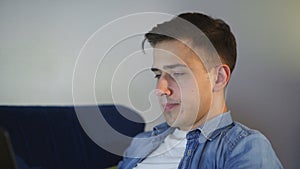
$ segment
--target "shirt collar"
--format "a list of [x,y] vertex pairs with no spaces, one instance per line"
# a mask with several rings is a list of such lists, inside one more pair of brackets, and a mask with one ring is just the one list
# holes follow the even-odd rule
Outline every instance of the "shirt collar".
[[[210,141],[216,137],[218,135],[227,127],[231,124],[233,123],[233,122],[230,111],[223,113],[207,121],[202,125],[199,128],[195,129],[201,132],[201,136],[204,136],[204,138],[210,140]],[[187,136],[187,138],[190,137],[192,137],[193,134],[189,134],[193,132],[192,130]]]
[[153,128],[153,129],[152,135],[159,135],[168,130],[168,129],[172,131],[170,131],[168,133],[173,131],[176,129],[171,127],[165,122],[163,123],[158,125]]
[[[199,137],[200,132],[202,137],[203,136],[206,140],[207,139],[211,141],[213,139],[223,131],[223,129],[233,123],[233,122],[230,111],[223,113],[207,121],[202,125],[198,128],[194,130],[189,132],[187,135],[187,139],[191,139],[195,137]],[[166,123],[163,123],[154,127],[153,129],[152,136],[156,135],[160,135],[166,131],[168,131],[164,134],[168,134],[174,131],[176,129],[171,127],[165,122]]]

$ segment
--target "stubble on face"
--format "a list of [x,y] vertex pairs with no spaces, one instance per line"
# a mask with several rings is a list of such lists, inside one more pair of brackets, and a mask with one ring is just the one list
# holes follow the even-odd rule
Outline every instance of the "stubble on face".
[[[163,107],[164,115],[168,123],[174,127],[187,130],[193,126],[198,121],[207,113],[210,105],[210,90],[211,92],[209,76],[207,72],[201,61],[193,51],[188,47],[182,43],[174,40],[175,41],[168,41],[159,43],[156,47],[159,51],[154,52],[154,60],[153,67],[154,67],[162,71],[166,71],[162,68],[167,65],[178,64],[182,64],[186,65],[187,69],[190,70],[188,74],[176,79],[169,79],[169,87],[172,91],[172,95],[164,96],[166,97],[165,102],[167,103],[162,103]],[[180,104],[178,105],[171,105],[175,102]]]

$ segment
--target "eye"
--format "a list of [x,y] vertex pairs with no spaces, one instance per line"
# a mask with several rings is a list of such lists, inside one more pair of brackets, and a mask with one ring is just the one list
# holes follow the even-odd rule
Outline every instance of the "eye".
[[178,77],[184,75],[186,73],[174,73],[172,74],[174,77]]

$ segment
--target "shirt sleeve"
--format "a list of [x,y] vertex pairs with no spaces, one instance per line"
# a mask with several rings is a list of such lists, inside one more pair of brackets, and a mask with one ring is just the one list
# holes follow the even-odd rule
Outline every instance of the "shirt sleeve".
[[283,168],[272,147],[270,143],[266,137],[260,133],[256,133],[245,137],[238,143],[234,147],[230,153],[228,158],[226,160],[224,169],[233,169],[237,168],[240,169],[254,169],[252,168],[259,169],[281,169]]

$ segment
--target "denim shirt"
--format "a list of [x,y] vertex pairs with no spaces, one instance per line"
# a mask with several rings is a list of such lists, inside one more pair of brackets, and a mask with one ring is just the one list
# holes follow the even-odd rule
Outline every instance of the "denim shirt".
[[[244,168],[267,169],[278,169],[283,168],[272,147],[267,138],[258,131],[250,129],[247,127],[237,122],[233,122],[231,116],[230,112],[226,112],[206,122],[205,124],[194,130],[189,132],[186,136],[187,140],[186,148],[182,159],[178,167],[180,169],[194,169],[198,168],[205,169],[223,169]],[[131,169],[141,162],[161,144],[168,135],[174,131],[175,129],[164,123],[155,127],[153,131],[145,132],[138,135],[132,140],[131,144],[124,153],[123,160],[118,164],[118,169]]]

